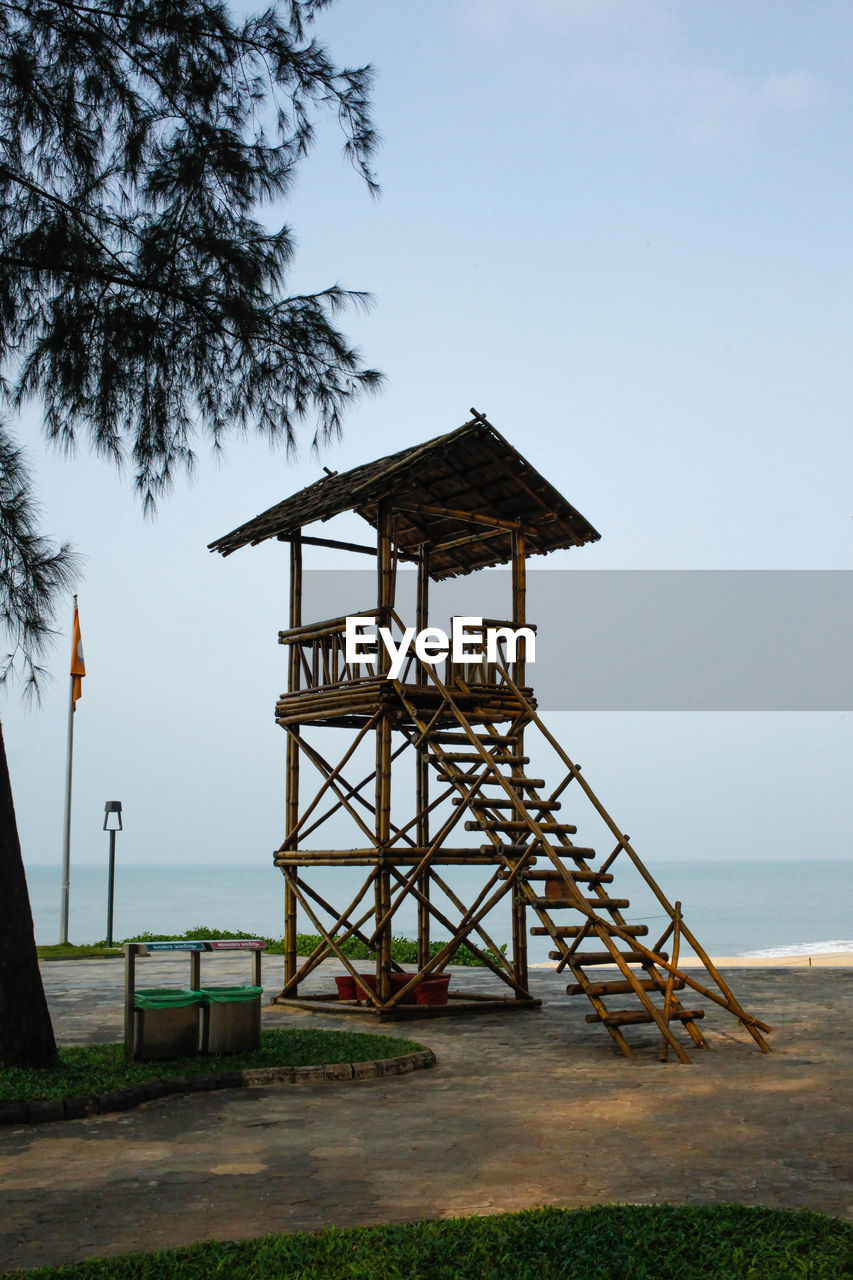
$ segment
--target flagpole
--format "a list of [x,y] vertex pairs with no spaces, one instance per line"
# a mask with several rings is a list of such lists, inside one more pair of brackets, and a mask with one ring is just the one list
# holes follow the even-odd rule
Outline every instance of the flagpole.
[[[68,944],[70,873],[70,841],[71,817],[73,742],[74,714],[75,706],[73,695],[74,691],[75,675],[70,675],[67,741],[67,749],[63,852],[60,921],[60,944]],[[76,593],[73,597],[73,607],[76,614],[77,598]]]

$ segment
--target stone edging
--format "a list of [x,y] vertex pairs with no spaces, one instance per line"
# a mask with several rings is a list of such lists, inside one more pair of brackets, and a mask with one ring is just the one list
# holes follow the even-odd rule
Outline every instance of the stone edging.
[[0,1102],[0,1125],[16,1125],[75,1119],[131,1109],[143,1103],[171,1095],[229,1088],[260,1087],[273,1084],[297,1084],[324,1081],[343,1081],[400,1075],[434,1066],[437,1057],[430,1049],[389,1058],[357,1062],[295,1067],[271,1067],[213,1073],[209,1075],[174,1077],[159,1079],[101,1094],[23,1102]]

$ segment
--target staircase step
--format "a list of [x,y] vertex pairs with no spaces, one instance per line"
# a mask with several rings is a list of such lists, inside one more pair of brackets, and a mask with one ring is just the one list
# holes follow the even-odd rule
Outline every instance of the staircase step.
[[546,936],[558,938],[575,937],[580,931],[581,926],[554,926],[550,929],[543,926],[530,927],[529,931],[532,936]]
[[[508,842],[499,842],[495,844],[484,844],[479,847],[480,852],[491,854],[505,854],[509,856],[521,856],[530,852],[531,845]],[[537,855],[529,859],[528,867],[533,867],[538,860]],[[509,872],[502,871],[500,875],[504,879]],[[537,853],[541,855],[541,849],[537,849]],[[527,871],[526,875],[531,874]]]
[[[586,897],[584,900],[590,905],[599,910],[624,910],[630,907],[630,900],[605,897],[597,898]],[[575,901],[565,896],[558,899],[545,897],[537,897],[536,905],[551,908],[558,909],[571,907],[577,909]],[[585,874],[581,872],[569,872],[573,877],[579,880]],[[594,876],[596,872],[588,873]],[[607,877],[612,880],[612,876]]]
[[[644,1010],[638,1010],[608,1011],[602,1014],[594,1013],[589,1013],[584,1016],[587,1023],[603,1023],[609,1026],[618,1026],[654,1023],[653,1016]],[[692,1010],[678,1008],[670,1011],[670,1020],[685,1022],[698,1020],[704,1018],[706,1012],[702,1009]]]
[[[571,957],[570,964],[573,968],[583,968],[588,966],[605,965],[615,965],[616,961],[608,950],[598,952],[577,952]],[[650,963],[642,952],[627,951],[620,953],[623,962],[643,964]],[[549,959],[561,960],[565,957],[561,951],[549,952]],[[661,959],[668,960],[668,953],[664,952],[656,953]]]
[[[465,821],[465,829],[471,831],[475,830],[517,833],[530,832],[530,827],[526,822],[507,819],[501,820]],[[537,823],[545,834],[575,834],[577,830],[575,825],[549,822]]]
[[[531,779],[504,774],[503,776],[508,783],[517,791],[528,790],[538,790],[544,788],[546,782],[542,779]],[[482,783],[482,787],[497,787],[498,785],[493,776],[489,775]],[[448,777],[446,771],[440,771],[439,777]],[[531,804],[537,804],[536,799],[531,799]]]
[[[516,803],[506,796],[502,797],[490,798],[479,795],[470,802],[472,806],[493,808],[497,809],[504,808],[515,809]],[[561,801],[536,800],[532,798],[525,800],[519,796],[521,803],[530,810],[555,811],[561,809]],[[462,803],[461,798],[457,797],[451,802],[455,805]],[[506,780],[511,783],[511,779]]]
[[[586,860],[595,856],[595,849],[578,846],[567,847],[563,845],[560,849],[560,856],[570,855],[575,858]],[[545,881],[550,880],[563,881],[553,867],[549,869],[543,869],[529,872],[527,878],[531,880]],[[573,878],[585,874],[572,868],[567,871]],[[588,874],[607,875],[611,881],[613,877],[607,873],[592,873]]]
[[[569,907],[576,907],[577,903],[575,899],[568,889],[568,881],[572,880],[578,883],[586,877],[588,880],[596,875],[595,871],[586,873],[579,871],[569,870],[566,878],[556,876],[552,876],[545,880],[545,895],[537,898],[536,905],[558,909]],[[607,902],[613,903],[621,900],[599,897],[594,898],[586,897],[583,901],[597,905]]]
[[[439,759],[440,763],[448,762],[473,764],[477,763],[484,764],[485,762],[479,753],[444,752]],[[530,762],[530,757],[512,755],[503,752],[494,754],[488,753],[492,763],[524,765]]]
[[[461,732],[440,730],[433,732],[430,736],[431,740],[444,744],[462,745],[471,746],[471,741],[467,734]],[[517,742],[517,738],[510,735],[483,736],[478,734],[477,738],[485,747],[513,745]]]
[[[581,995],[587,995],[591,997],[600,997],[619,994],[634,994],[634,988],[630,982],[624,979],[607,982],[590,983],[585,987],[578,983],[569,984],[566,989],[568,995],[572,996]],[[658,980],[651,978],[638,978],[638,983],[643,990],[664,992],[666,985],[666,980]],[[684,979],[679,978],[673,981],[672,990],[682,990],[686,984]]]
[[[584,929],[584,925],[560,925],[549,929],[543,926],[531,927],[529,931],[532,936],[576,937]],[[648,934],[648,926],[644,925],[622,926],[623,932],[632,936],[644,936]],[[543,899],[538,899],[536,904],[552,908],[556,906],[574,907],[574,903],[567,899],[563,902],[557,903]]]
[[[594,885],[611,883],[614,878],[612,874],[589,870],[571,869],[569,873],[573,881],[587,885]],[[524,873],[524,878],[528,883],[547,879],[556,879],[553,872],[531,870]],[[560,884],[564,886],[565,882],[561,879]]]

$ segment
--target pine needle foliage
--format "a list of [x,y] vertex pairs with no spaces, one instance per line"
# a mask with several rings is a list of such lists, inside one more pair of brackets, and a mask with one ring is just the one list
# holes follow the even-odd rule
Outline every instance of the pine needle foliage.
[[310,29],[330,0],[293,0],[240,20],[211,0],[0,0],[0,361],[6,393],[16,407],[31,398],[41,403],[47,437],[70,452],[82,436],[99,455],[130,465],[144,508],[150,513],[180,470],[191,471],[197,434],[218,449],[229,430],[256,431],[292,449],[301,420],[314,423],[314,444],[339,434],[346,404],[381,382],[333,322],[343,307],[366,305],[367,295],[334,285],[308,295],[287,295],[286,283],[294,252],[293,234],[286,224],[271,230],[260,220],[261,208],[288,195],[297,167],[313,146],[318,117],[332,111],[341,127],[346,155],[373,194],[378,190],[370,163],[378,141],[370,117],[371,68],[338,67]]
[[7,637],[10,647],[0,658],[0,686],[15,672],[22,678],[25,694],[37,696],[43,671],[39,663],[54,635],[55,608],[60,596],[69,587],[77,565],[77,558],[67,544],[54,548],[37,530],[39,512],[33,501],[29,473],[22,456],[4,427],[0,424],[0,627]]
[[[314,422],[314,444],[338,434],[347,404],[382,381],[335,325],[343,308],[368,304],[367,295],[334,285],[309,294],[287,294],[294,249],[292,231],[272,219],[314,141],[317,119],[331,111],[341,125],[345,155],[375,195],[371,160],[378,141],[370,117],[371,68],[338,67],[311,32],[316,17],[332,0],[283,0],[263,12],[238,19],[218,0],[0,0],[0,404],[18,411],[30,400],[40,407],[47,438],[70,454],[81,441],[118,466],[129,465],[145,512],[151,514],[180,471],[192,472],[195,439],[206,437],[216,452],[228,431],[257,432],[292,449],[299,423]],[[0,677],[21,666],[29,691],[37,689],[40,657],[50,636],[53,605],[72,577],[74,562],[68,546],[53,547],[38,533],[31,486],[21,455],[0,425],[0,628],[10,640]],[[7,1066],[50,1066],[56,1055],[39,973],[7,765],[0,734],[0,901],[7,905],[0,951],[0,1057]]]

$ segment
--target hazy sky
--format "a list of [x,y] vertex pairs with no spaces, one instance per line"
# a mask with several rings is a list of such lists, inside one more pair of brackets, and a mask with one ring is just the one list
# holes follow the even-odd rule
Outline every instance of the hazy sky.
[[[334,282],[374,292],[376,308],[344,325],[388,379],[385,392],[350,413],[343,441],[313,457],[306,442],[297,460],[236,438],[219,468],[203,454],[194,484],[181,483],[155,523],[143,522],[127,481],[82,454],[71,464],[40,446],[36,408],[21,423],[51,535],[72,540],[87,559],[78,592],[88,672],[76,720],[74,860],[104,859],[103,801],[121,798],[127,819],[118,854],[131,862],[267,860],[282,837],[283,733],[273,722],[273,703],[286,678],[276,632],[286,624],[287,551],[275,543],[222,560],[206,552],[207,542],[332,468],[342,469],[459,426],[475,405],[602,531],[600,544],[551,559],[577,568],[850,568],[853,519],[851,176],[853,9],[842,3],[660,3],[648,0],[348,0],[324,15],[318,29],[339,61],[375,64],[381,200],[374,203],[340,159],[340,138],[330,124],[283,213],[301,244],[290,288],[314,290]],[[851,719],[841,715],[561,715],[558,730],[646,856],[849,856]],[[4,694],[3,717],[25,857],[31,863],[60,861],[71,600],[42,706],[32,713]],[[339,557],[308,552],[310,565],[341,567]],[[338,525],[340,535],[367,533],[353,517]]]

